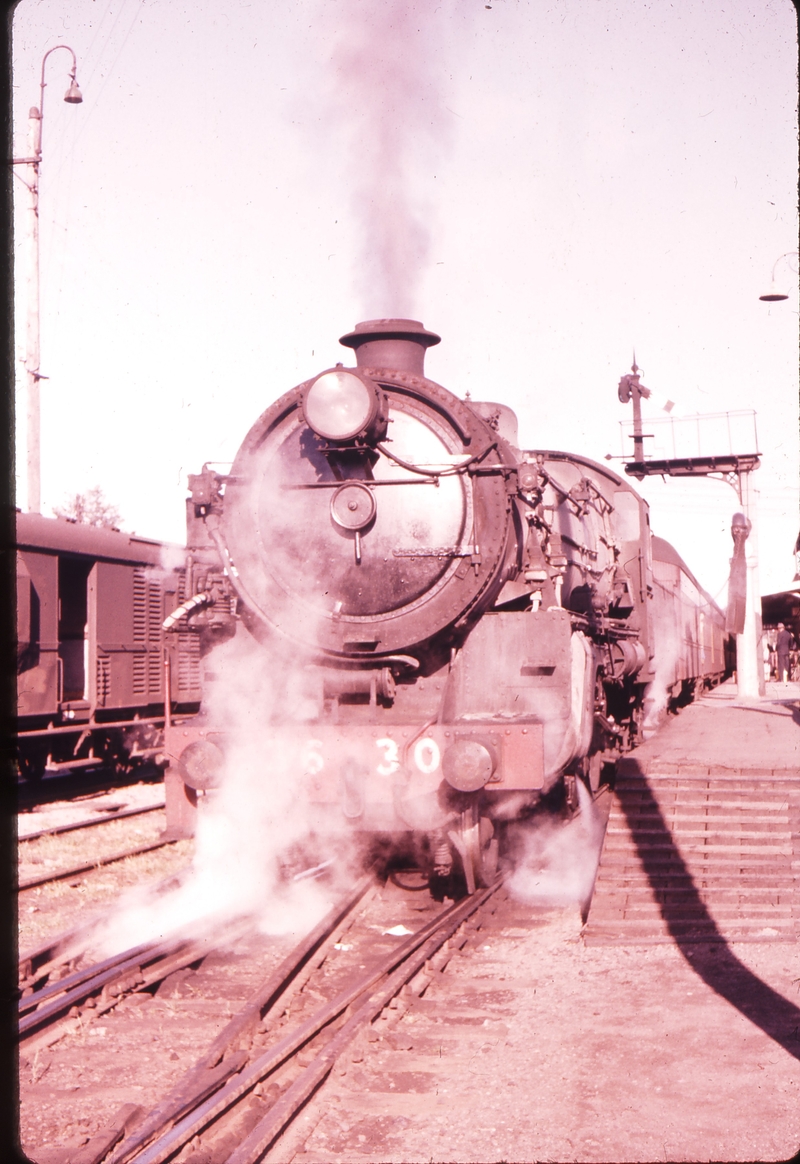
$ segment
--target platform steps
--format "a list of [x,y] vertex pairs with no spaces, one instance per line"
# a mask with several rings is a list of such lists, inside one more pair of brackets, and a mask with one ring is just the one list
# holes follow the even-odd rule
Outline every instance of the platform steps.
[[593,899],[583,935],[586,944],[635,944],[665,941],[743,941],[795,940],[800,934],[800,775],[757,774],[666,771],[643,774],[635,761],[628,757],[619,763]]

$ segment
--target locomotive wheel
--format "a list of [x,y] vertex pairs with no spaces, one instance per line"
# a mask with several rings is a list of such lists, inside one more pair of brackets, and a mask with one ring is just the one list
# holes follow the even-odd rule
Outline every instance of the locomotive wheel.
[[462,812],[458,830],[452,830],[448,835],[460,857],[467,891],[471,895],[479,887],[487,887],[493,883],[497,873],[499,850],[499,841],[494,835],[494,825],[489,818],[480,816],[477,804],[473,803],[468,809]]
[[492,837],[486,846],[481,851],[480,867],[478,881],[482,887],[489,887],[494,881],[497,875],[499,852],[499,842],[496,837]]
[[593,795],[597,793],[600,787],[604,760],[602,752],[596,752],[586,758],[586,773],[590,790]]
[[574,816],[578,809],[579,805],[577,782],[579,777],[572,773],[567,773],[564,777],[565,801],[565,806],[568,817]]

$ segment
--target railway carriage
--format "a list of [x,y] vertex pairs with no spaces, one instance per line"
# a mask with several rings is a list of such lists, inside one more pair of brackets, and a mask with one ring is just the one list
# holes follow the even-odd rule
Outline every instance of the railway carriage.
[[18,512],[16,523],[17,645],[17,701],[20,774],[27,779],[108,765],[125,769],[161,754],[165,712],[196,713],[200,702],[198,638],[183,625],[177,635],[167,636],[162,627],[164,620],[185,598],[184,549],[113,530]]
[[[520,448],[514,413],[502,404],[461,400],[423,375],[425,350],[440,339],[414,320],[378,320],[360,324],[340,341],[357,352],[354,368],[336,364],[282,396],[255,422],[227,476],[206,468],[190,480],[188,535],[194,605],[185,622],[207,636],[215,620],[219,639],[231,636],[267,653],[280,689],[302,690],[303,717],[278,697],[261,701],[262,728],[285,757],[318,830],[346,830],[412,842],[433,877],[461,870],[469,887],[492,877],[501,822],[529,811],[545,796],[563,794],[574,804],[578,778],[597,789],[605,766],[640,740],[648,693],[659,683],[669,699],[719,681],[725,673],[724,617],[669,545],[651,536],[646,502],[615,472],[576,454]],[[190,829],[197,793],[213,786],[224,766],[227,726],[204,713],[192,724],[166,733],[168,808],[173,829]],[[264,797],[270,796],[270,772],[264,771]]]

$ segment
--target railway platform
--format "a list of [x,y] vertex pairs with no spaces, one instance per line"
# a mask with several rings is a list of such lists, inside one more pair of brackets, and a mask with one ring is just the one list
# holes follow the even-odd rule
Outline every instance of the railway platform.
[[619,763],[590,915],[583,937],[587,943],[620,944],[676,940],[797,940],[800,901],[800,684],[770,684],[761,700],[738,700],[735,683],[729,681],[683,710],[650,739]]
[[703,770],[748,773],[761,776],[771,773],[800,772],[800,682],[785,683],[767,682],[765,696],[759,700],[739,699],[735,681],[727,680],[673,717],[658,733],[635,751],[634,755],[645,771],[662,771],[671,765],[682,772],[700,774]]

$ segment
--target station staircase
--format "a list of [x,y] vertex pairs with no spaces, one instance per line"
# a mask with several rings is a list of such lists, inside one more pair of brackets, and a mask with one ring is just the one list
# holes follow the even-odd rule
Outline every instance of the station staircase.
[[796,940],[800,933],[800,774],[787,769],[770,772],[685,764],[659,767],[654,761],[646,772],[634,758],[626,757],[618,763],[605,837],[591,904],[583,935],[586,945],[623,945],[673,941],[686,942]]

